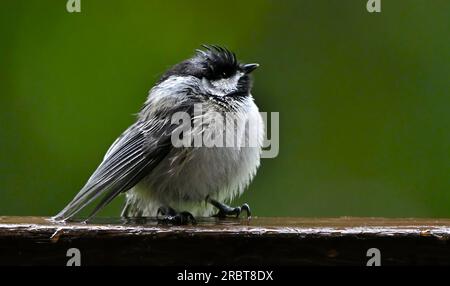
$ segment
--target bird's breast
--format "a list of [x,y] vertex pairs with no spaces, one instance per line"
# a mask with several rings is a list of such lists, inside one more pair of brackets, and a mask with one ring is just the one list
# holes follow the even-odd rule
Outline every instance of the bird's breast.
[[[263,125],[261,117],[255,105],[240,113],[226,118],[221,122],[216,118],[217,114],[213,112],[207,112],[202,115],[201,124],[196,126],[194,121],[190,131],[192,136],[201,136],[204,145],[173,148],[169,153],[149,175],[142,180],[134,190],[145,194],[149,201],[157,202],[175,207],[181,207],[187,203],[194,203],[203,202],[207,195],[220,201],[228,201],[241,194],[254,176],[259,165],[263,131]],[[257,127],[255,131],[248,130],[245,126]],[[217,137],[223,137],[222,145],[216,146],[220,142]],[[229,138],[234,131],[233,140]],[[233,120],[233,124],[226,124]]]

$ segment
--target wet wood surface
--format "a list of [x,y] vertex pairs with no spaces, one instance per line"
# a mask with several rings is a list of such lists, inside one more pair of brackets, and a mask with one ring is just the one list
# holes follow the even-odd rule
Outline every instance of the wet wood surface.
[[81,252],[81,265],[155,265],[194,266],[213,265],[228,266],[319,265],[365,265],[370,258],[367,253],[368,249],[375,248],[380,250],[381,265],[450,265],[450,219],[407,219],[361,218],[346,217],[340,218],[264,218],[215,220],[217,219],[200,219],[197,225],[179,226],[158,224],[154,219],[129,220],[99,219],[89,223],[56,223],[44,217],[0,217],[0,265],[65,265],[70,258],[66,255],[69,248],[77,248]]

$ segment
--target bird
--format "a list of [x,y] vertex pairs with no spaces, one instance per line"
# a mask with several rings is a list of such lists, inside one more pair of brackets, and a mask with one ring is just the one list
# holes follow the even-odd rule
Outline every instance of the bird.
[[[109,148],[100,164],[90,177],[86,183],[65,208],[52,218],[56,221],[69,221],[95,201],[99,201],[84,221],[88,221],[120,194],[125,194],[125,201],[121,216],[127,218],[157,217],[161,221],[183,224],[196,222],[195,217],[211,216],[220,218],[237,217],[244,212],[251,218],[250,206],[246,203],[235,208],[228,205],[233,199],[241,195],[251,182],[259,168],[264,136],[264,122],[252,94],[253,79],[252,73],[260,64],[246,64],[239,61],[234,53],[226,48],[216,45],[202,45],[191,58],[174,65],[163,74],[152,88],[134,123],[121,134]],[[221,143],[219,138],[228,137],[234,133],[233,144],[206,146],[206,144],[192,144],[195,138],[208,139]],[[174,124],[173,118],[182,114],[186,120],[183,124]],[[186,145],[174,144],[176,136]],[[224,116],[225,121],[216,119]]]

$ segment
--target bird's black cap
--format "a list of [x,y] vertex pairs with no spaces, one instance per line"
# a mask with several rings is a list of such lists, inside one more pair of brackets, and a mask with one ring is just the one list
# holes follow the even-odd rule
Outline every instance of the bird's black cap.
[[202,45],[203,49],[196,50],[195,56],[174,66],[170,69],[161,77],[160,82],[173,75],[184,76],[194,76],[200,78],[206,78],[212,80],[229,77],[233,75],[239,70],[247,74],[256,69],[260,65],[256,64],[240,64],[237,59],[235,54],[228,49],[215,45]]

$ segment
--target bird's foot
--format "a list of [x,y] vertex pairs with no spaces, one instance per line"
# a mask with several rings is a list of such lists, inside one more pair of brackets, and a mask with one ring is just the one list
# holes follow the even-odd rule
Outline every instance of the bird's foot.
[[212,199],[208,196],[207,196],[205,200],[206,203],[210,203],[214,206],[219,210],[217,214],[213,215],[213,217],[224,218],[228,217],[229,216],[235,216],[237,219],[243,211],[245,211],[248,219],[252,218],[251,217],[251,211],[249,206],[246,202],[241,206],[235,207],[231,207],[225,204]]
[[163,206],[158,209],[156,217],[158,222],[159,223],[164,224],[185,225],[190,224],[188,223],[196,224],[196,220],[192,214],[186,211],[180,212],[175,211],[172,207]]

